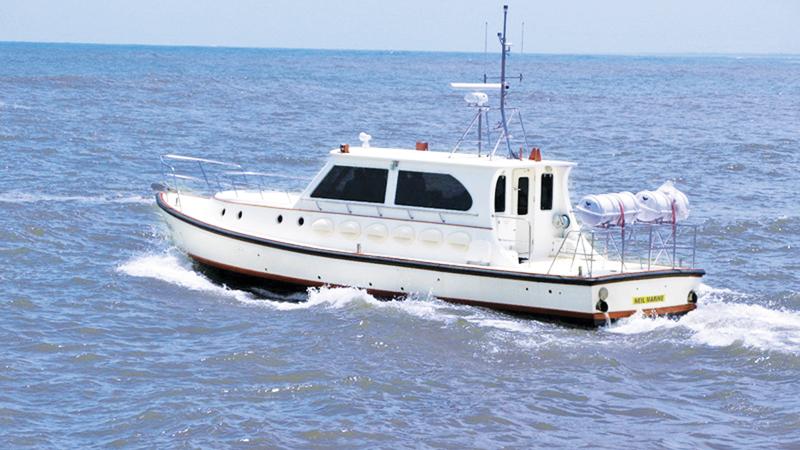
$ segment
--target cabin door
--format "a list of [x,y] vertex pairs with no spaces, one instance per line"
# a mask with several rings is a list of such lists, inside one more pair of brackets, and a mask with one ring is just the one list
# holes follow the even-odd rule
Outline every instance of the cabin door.
[[533,185],[534,174],[532,169],[514,169],[512,173],[511,209],[510,214],[514,218],[515,230],[515,246],[520,258],[526,258],[530,257],[530,250],[532,246],[532,225]]

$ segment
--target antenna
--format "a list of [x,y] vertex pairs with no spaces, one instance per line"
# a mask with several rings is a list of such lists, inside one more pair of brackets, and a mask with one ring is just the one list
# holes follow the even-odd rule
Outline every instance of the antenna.
[[488,21],[485,21],[484,46],[484,70],[483,83],[487,83],[486,67],[488,62]]
[[[451,88],[472,91],[465,96],[468,106],[475,108],[474,117],[451,151],[451,155],[456,152],[477,122],[478,140],[478,157],[482,155],[484,130],[488,145],[492,145],[491,128],[501,129],[500,134],[494,142],[492,150],[488,152],[488,158],[492,159],[504,140],[508,157],[512,159],[518,158],[522,151],[522,147],[519,154],[512,149],[509,125],[517,117],[519,124],[526,147],[528,147],[528,140],[521,114],[518,108],[510,108],[506,112],[506,97],[509,89],[508,78],[506,71],[506,61],[510,54],[512,45],[507,39],[507,27],[508,5],[504,5],[503,30],[497,34],[501,47],[501,69],[499,77],[489,77],[484,70],[483,83],[450,83]],[[490,127],[489,112],[492,108],[488,104],[488,96],[482,91],[499,90],[499,107],[501,118],[496,127]],[[485,24],[485,57],[488,57],[488,20]],[[521,82],[523,78],[522,74],[510,77]],[[497,79],[501,82],[488,82]]]
[[484,55],[486,56],[488,53],[488,21],[485,22],[485,23],[484,49]]
[[501,65],[500,82],[501,86],[500,101],[500,109],[503,131],[509,158],[516,159],[517,155],[511,147],[508,130],[508,124],[505,111],[505,98],[508,87],[505,76],[506,72],[506,59],[509,48],[506,37],[507,27],[507,21],[508,5],[504,5],[503,31],[497,34],[501,44]]
[[521,31],[520,50],[520,54],[523,54],[524,52],[524,38],[525,28],[525,24],[524,20],[521,24]]

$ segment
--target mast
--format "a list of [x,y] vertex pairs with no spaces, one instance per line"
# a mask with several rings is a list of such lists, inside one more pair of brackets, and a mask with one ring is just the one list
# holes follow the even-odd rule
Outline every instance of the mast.
[[512,150],[509,137],[505,108],[505,101],[507,86],[505,77],[506,69],[506,60],[508,49],[506,36],[507,26],[507,21],[508,5],[504,5],[503,8],[504,12],[503,27],[502,33],[498,33],[498,37],[502,48],[500,80],[501,87],[500,102],[500,109],[503,131],[509,158],[517,159],[517,154]]

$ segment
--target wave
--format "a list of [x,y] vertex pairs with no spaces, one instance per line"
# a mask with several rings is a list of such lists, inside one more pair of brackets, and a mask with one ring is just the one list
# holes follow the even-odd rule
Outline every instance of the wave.
[[216,284],[208,278],[192,269],[190,262],[173,248],[163,253],[157,254],[150,253],[136,256],[118,266],[115,271],[131,276],[155,279],[197,292],[204,292],[235,300],[250,306],[263,307],[279,311],[291,311],[317,308],[336,309],[360,308],[377,309],[389,312],[394,312],[447,325],[461,321],[478,327],[518,333],[532,333],[537,330],[536,322],[505,317],[500,313],[473,307],[443,302],[430,295],[412,295],[406,298],[393,300],[379,300],[363,289],[343,287],[329,287],[309,288],[306,292],[292,295],[277,294],[265,289],[252,289],[255,293],[239,290]]
[[[555,341],[541,334],[548,325],[537,321],[510,317],[495,311],[443,302],[430,295],[413,295],[407,298],[387,301],[377,299],[363,289],[326,287],[310,288],[304,293],[289,295],[273,293],[267,290],[254,289],[256,294],[219,285],[192,269],[190,262],[173,248],[164,253],[139,255],[120,265],[116,271],[131,276],[155,279],[191,290],[233,299],[248,305],[280,311],[292,311],[322,308],[334,310],[345,309],[374,309],[441,323],[446,326],[459,324],[481,328],[522,337],[536,333],[537,345]],[[776,351],[800,355],[800,312],[766,307],[761,305],[749,303],[746,295],[738,292],[701,285],[699,292],[699,308],[680,318],[632,316],[604,328],[605,332],[624,335],[642,335],[661,332],[688,332],[691,342],[714,347],[742,346],[765,351]],[[683,343],[685,338],[682,334],[678,339]],[[675,336],[670,334],[669,339],[674,340]],[[529,342],[523,339],[519,343]]]
[[640,334],[672,329],[690,332],[689,339],[695,343],[715,347],[726,347],[738,345],[753,349],[794,354],[800,354],[800,312],[781,308],[774,309],[759,304],[749,303],[748,295],[727,289],[714,288],[702,284],[699,293],[698,308],[677,320],[663,317],[654,318],[635,316],[621,320],[607,328],[608,332],[620,334]]
[[235,299],[241,301],[247,301],[253,299],[252,295],[244,291],[240,291],[217,285],[207,278],[188,267],[188,262],[180,260],[176,255],[169,253],[163,254],[149,254],[135,257],[117,267],[116,271],[130,276],[155,279],[179,286],[193,291],[204,292]]
[[0,203],[9,203],[18,204],[47,202],[54,203],[60,203],[69,202],[95,204],[106,204],[110,203],[125,204],[149,204],[153,203],[152,198],[141,196],[69,196],[13,191],[0,193]]

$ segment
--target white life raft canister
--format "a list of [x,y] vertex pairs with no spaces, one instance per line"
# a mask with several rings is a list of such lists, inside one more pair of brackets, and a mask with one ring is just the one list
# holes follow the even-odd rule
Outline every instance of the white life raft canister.
[[675,215],[674,219],[676,222],[684,220],[689,216],[689,201],[687,196],[676,188],[671,181],[667,181],[655,191],[642,191],[636,194],[636,199],[639,206],[639,213],[636,219],[642,222],[654,223],[663,222],[673,222],[673,201]]
[[575,208],[575,212],[583,224],[589,226],[620,225],[624,223],[633,223],[639,213],[639,207],[636,196],[633,193],[627,192],[612,193],[584,196]]

